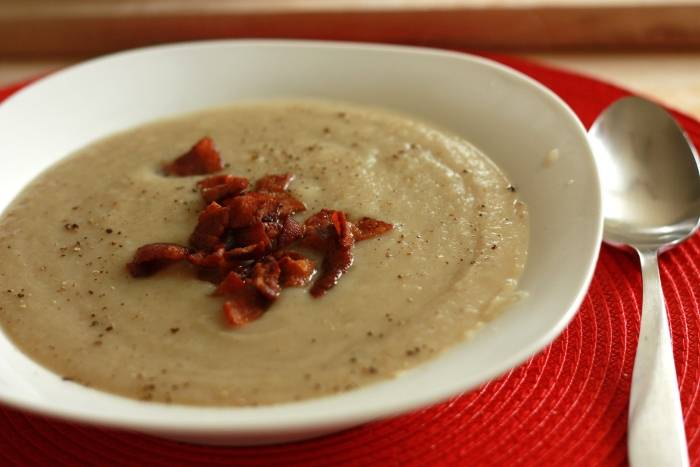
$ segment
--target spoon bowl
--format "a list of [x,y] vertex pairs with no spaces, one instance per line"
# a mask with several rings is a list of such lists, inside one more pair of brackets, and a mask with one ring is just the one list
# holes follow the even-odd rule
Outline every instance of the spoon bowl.
[[665,111],[655,104],[639,97],[628,97],[616,101],[596,120],[589,133],[591,144],[599,167],[602,185],[604,189],[605,241],[618,245],[629,245],[636,248],[665,250],[683,241],[700,227],[700,170],[698,166],[696,150],[673,118]]
[[632,248],[639,254],[643,281],[643,299],[639,339],[632,377],[628,427],[628,454],[632,467],[687,466],[689,462],[671,338],[656,256],[686,239],[695,232],[700,224],[700,170],[695,149],[679,126],[667,112],[657,105],[638,97],[628,97],[615,102],[599,116],[589,132],[589,138],[599,170],[603,191],[604,241],[619,247]]

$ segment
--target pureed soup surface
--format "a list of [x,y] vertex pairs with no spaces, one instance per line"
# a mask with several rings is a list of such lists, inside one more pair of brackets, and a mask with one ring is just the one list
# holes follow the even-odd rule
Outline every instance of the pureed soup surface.
[[[5,289],[0,293],[0,319],[5,330],[21,350],[62,377],[99,389],[139,399],[199,405],[259,405],[317,397],[384,379],[422,362],[462,340],[516,297],[516,285],[527,257],[528,211],[504,175],[491,161],[465,141],[421,123],[379,110],[319,101],[283,101],[237,105],[161,121],[124,132],[90,145],[48,170],[25,189],[0,219],[0,275]],[[255,179],[268,174],[290,172],[296,175],[289,191],[308,206],[306,212],[294,216],[302,220],[323,208],[345,210],[354,219],[367,215],[394,224],[392,232],[354,245],[355,264],[325,296],[313,299],[306,288],[287,288],[261,319],[232,330],[221,315],[222,298],[213,296],[214,284],[194,279],[189,264],[178,263],[149,278],[132,278],[125,267],[139,246],[160,241],[186,244],[204,204],[195,186],[205,176],[165,177],[160,168],[207,134],[216,142],[228,173]]]

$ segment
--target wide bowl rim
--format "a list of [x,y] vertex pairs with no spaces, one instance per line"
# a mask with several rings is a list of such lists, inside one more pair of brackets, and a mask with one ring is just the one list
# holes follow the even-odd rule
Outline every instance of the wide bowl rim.
[[[345,410],[332,412],[306,411],[289,416],[284,413],[289,407],[337,397],[333,396],[293,403],[258,407],[214,407],[173,405],[148,402],[149,407],[159,406],[163,413],[179,411],[183,414],[173,423],[173,415],[165,420],[142,413],[123,413],[118,416],[81,412],[60,405],[38,404],[15,396],[0,393],[0,400],[3,404],[30,412],[77,422],[160,433],[251,434],[261,434],[286,431],[321,430],[325,427],[348,426],[404,413],[442,401],[491,380],[522,363],[543,349],[563,331],[573,318],[581,305],[593,277],[599,253],[603,230],[602,201],[600,181],[585,129],[573,110],[551,90],[525,74],[490,59],[461,52],[422,47],[371,43],[301,40],[253,39],[247,40],[232,39],[183,42],[125,50],[91,59],[52,73],[27,85],[0,103],[0,112],[8,104],[52,80],[69,76],[87,67],[95,66],[110,60],[168,50],[202,49],[221,47],[296,47],[338,49],[363,49],[406,54],[424,54],[468,61],[495,70],[544,97],[572,124],[577,136],[585,143],[584,151],[588,156],[586,160],[592,176],[589,199],[594,213],[594,233],[585,244],[579,244],[578,248],[590,252],[578,293],[570,298],[568,307],[550,329],[490,370],[483,372],[479,380],[467,387],[455,384],[430,391],[408,398],[395,398],[389,403],[363,407],[345,407]],[[269,411],[265,416],[239,419],[235,416],[246,412],[262,414]],[[197,417],[209,412],[216,416]]]

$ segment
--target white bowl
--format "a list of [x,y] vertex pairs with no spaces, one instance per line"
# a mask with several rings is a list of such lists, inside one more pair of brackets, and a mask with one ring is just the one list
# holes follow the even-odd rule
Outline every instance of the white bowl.
[[[71,67],[32,84],[0,105],[0,157],[5,168],[0,174],[0,209],[4,209],[18,191],[43,169],[73,151],[111,133],[158,118],[244,99],[309,96],[367,104],[407,113],[452,130],[478,146],[506,171],[528,205],[531,213],[531,243],[521,289],[528,294],[468,341],[400,377],[338,395],[306,401],[254,408],[200,408],[130,400],[63,381],[19,352],[4,335],[0,335],[0,400],[6,404],[34,412],[72,420],[134,430],[196,442],[231,444],[271,443],[314,436],[423,407],[475,387],[511,369],[542,349],[566,327],[583,299],[594,270],[602,232],[601,198],[597,173],[584,129],[574,113],[552,92],[518,72],[488,60],[463,54],[419,48],[358,44],[287,41],[216,41],[153,47],[115,54]],[[559,150],[560,159],[549,167],[544,162],[552,148]]]

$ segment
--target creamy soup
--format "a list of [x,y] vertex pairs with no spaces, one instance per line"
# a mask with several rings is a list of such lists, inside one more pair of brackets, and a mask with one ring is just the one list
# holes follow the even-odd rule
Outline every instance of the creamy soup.
[[[461,341],[515,298],[517,281],[527,260],[528,214],[515,189],[493,162],[464,140],[420,122],[380,110],[320,101],[286,101],[242,104],[159,121],[100,140],[50,168],[23,191],[0,219],[0,273],[4,290],[0,294],[0,322],[17,346],[38,362],[71,382],[138,399],[196,405],[259,405],[319,397],[389,378],[429,359]],[[186,245],[204,203],[194,186],[203,176],[165,177],[161,165],[179,155],[204,135],[215,140],[226,166],[223,172],[255,179],[268,174],[290,172],[296,175],[289,192],[306,204],[308,211],[295,215],[301,220],[323,208],[340,209],[355,218],[369,216],[394,224],[392,232],[354,245],[355,264],[325,296],[314,299],[305,288],[288,288],[260,319],[236,329],[227,326],[221,314],[221,298],[211,295],[216,285],[195,279],[187,263],[176,264],[149,278],[131,278],[125,266],[140,245],[163,241]]]

